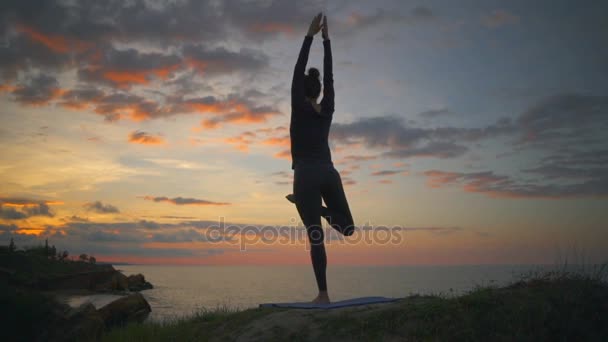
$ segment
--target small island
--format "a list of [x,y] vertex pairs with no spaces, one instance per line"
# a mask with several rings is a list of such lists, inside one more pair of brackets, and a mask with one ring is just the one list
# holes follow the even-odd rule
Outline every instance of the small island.
[[[150,305],[139,292],[153,287],[142,274],[126,276],[109,263],[97,263],[96,257],[81,253],[78,257],[70,257],[68,250],[58,251],[46,241],[44,246],[33,246],[18,248],[11,238],[9,246],[0,246],[0,292],[2,317],[6,317],[4,324],[10,327],[22,327],[10,331],[20,334],[8,340],[35,340],[56,341],[79,340],[96,340],[104,331],[133,322],[142,322],[151,311]],[[118,299],[100,308],[96,308],[90,303],[85,303],[76,308],[71,308],[63,299],[72,295],[83,295],[101,293],[120,295]]]

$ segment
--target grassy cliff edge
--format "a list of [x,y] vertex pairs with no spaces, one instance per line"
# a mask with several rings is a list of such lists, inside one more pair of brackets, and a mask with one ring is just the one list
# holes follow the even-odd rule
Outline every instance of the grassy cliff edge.
[[522,340],[562,340],[597,341],[608,339],[608,287],[603,266],[598,271],[581,273],[561,271],[523,276],[519,281],[500,287],[479,287],[461,296],[410,296],[395,303],[371,305],[329,310],[307,310],[268,308],[257,308],[240,311],[234,311],[224,308],[203,311],[191,317],[166,323],[145,322],[114,329],[103,336],[103,341],[136,341],[277,340],[309,341],[324,340],[344,341],[355,340],[466,340],[470,341],[485,340],[503,341]]

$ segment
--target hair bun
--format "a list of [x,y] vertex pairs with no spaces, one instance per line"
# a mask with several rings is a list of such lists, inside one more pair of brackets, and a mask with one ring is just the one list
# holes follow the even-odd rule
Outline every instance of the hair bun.
[[308,71],[308,76],[312,77],[316,79],[319,79],[320,73],[318,69],[313,67],[310,67]]

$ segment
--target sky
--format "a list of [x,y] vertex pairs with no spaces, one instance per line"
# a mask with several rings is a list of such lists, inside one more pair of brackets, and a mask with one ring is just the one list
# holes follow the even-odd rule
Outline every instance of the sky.
[[[295,207],[283,197],[292,191],[293,174],[289,149],[290,85],[294,64],[311,20],[319,11],[327,15],[334,65],[335,109],[330,136],[331,157],[340,173],[357,227],[357,234],[344,238],[326,226],[328,264],[371,265],[427,264],[527,264],[569,261],[603,262],[608,260],[608,49],[607,3],[602,1],[339,1],[335,0],[287,1],[58,1],[3,0],[0,11],[0,244],[13,239],[18,247],[48,243],[75,256],[86,252],[101,261],[161,264],[309,264],[305,234]],[[322,68],[323,48],[320,35],[314,38],[307,67]]]

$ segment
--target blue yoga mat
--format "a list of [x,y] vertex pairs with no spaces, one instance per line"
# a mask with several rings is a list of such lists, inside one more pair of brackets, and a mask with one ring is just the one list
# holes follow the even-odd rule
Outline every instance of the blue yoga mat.
[[355,298],[341,301],[333,302],[329,304],[314,304],[307,302],[279,303],[267,303],[259,304],[259,308],[268,307],[293,308],[308,309],[329,309],[362,305],[370,304],[383,303],[393,302],[399,300],[400,298],[372,297],[364,297],[360,298]]

